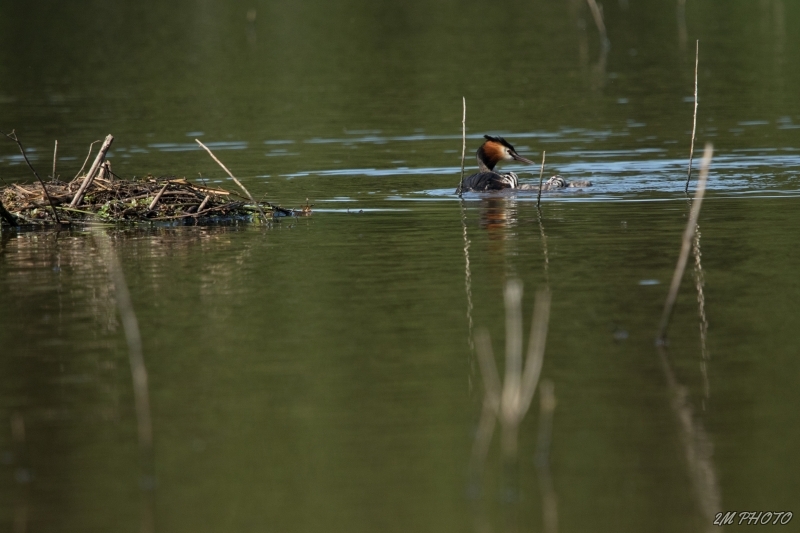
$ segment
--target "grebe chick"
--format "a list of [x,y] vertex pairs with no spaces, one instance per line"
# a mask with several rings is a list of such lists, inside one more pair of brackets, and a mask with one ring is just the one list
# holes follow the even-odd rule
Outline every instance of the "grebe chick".
[[[508,189],[538,190],[538,185],[520,185],[518,177],[514,172],[500,173],[494,171],[495,166],[501,161],[517,160],[535,166],[534,162],[519,155],[511,144],[501,137],[485,135],[486,141],[477,149],[476,156],[479,168],[479,172],[464,178],[461,184],[461,191],[486,191]],[[543,184],[542,190],[552,190],[562,188],[591,186],[590,182],[586,181],[576,182],[568,182],[560,176],[553,176]]]

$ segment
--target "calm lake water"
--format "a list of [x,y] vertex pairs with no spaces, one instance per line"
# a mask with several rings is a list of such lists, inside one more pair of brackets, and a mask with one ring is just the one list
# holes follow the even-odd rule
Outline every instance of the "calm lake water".
[[[314,216],[275,223],[209,227],[171,226],[56,232],[1,230],[0,239],[0,520],[8,531],[540,531],[676,532],[712,530],[716,512],[799,512],[800,249],[800,121],[800,4],[787,0],[688,1],[683,12],[679,2],[608,0],[602,5],[611,48],[604,54],[592,14],[584,0],[485,2],[179,2],[2,3],[0,22],[0,131],[16,129],[40,174],[49,174],[54,139],[59,143],[57,172],[66,180],[77,174],[90,143],[112,132],[111,166],[121,176],[174,175],[235,187],[193,139],[206,142],[255,195],[291,207],[314,203]],[[469,476],[484,390],[471,337],[478,328],[488,329],[502,371],[505,328],[503,286],[516,277],[524,283],[523,311],[526,336],[536,288],[551,287],[552,307],[542,377],[552,383],[557,404],[550,420],[539,412],[539,394],[520,426],[518,463],[505,469],[496,433],[480,477]],[[504,135],[522,155],[538,161],[546,150],[546,171],[593,182],[589,189],[544,195],[540,212],[531,193],[454,196],[460,169],[462,96],[467,97],[468,170],[484,133]],[[714,142],[715,153],[700,219],[699,255],[691,257],[671,323],[667,351],[657,351],[654,341],[690,206],[683,192],[692,127],[695,45],[700,40],[696,167],[705,142]],[[154,438],[152,458],[140,455],[127,345],[101,244],[109,239],[124,273],[142,334]],[[13,143],[0,144],[0,176],[6,184],[32,180]],[[538,168],[511,166],[527,184],[538,181]],[[540,437],[551,422],[545,463]]]

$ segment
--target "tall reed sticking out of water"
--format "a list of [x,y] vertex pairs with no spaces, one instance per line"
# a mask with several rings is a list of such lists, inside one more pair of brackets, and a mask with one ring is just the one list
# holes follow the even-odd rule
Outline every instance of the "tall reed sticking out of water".
[[53,163],[52,174],[51,178],[54,182],[56,179],[56,166],[57,156],[58,142],[56,139],[55,141],[53,159]]
[[463,195],[462,194],[462,185],[464,177],[465,165],[466,136],[466,129],[465,125],[466,115],[466,104],[465,97],[462,96],[462,143],[461,166],[460,180],[456,191],[459,196]]
[[664,308],[656,341],[660,346],[666,342],[666,333],[688,258],[694,236],[696,232],[698,218],[706,186],[710,164],[713,154],[713,146],[710,142],[705,147],[703,158],[701,162],[701,168],[694,199],[686,228],[683,234],[682,245]]
[[540,179],[538,192],[537,197],[537,208],[540,207],[541,194],[543,185],[543,170],[544,168],[546,151],[543,151],[542,156],[542,161],[540,169]]
[[691,142],[689,163],[685,188],[685,191],[688,195],[688,189],[691,176],[693,155],[696,130],[696,123],[698,103],[698,75],[699,53],[699,41],[697,39],[696,44],[695,80],[694,87],[694,102],[693,125]]

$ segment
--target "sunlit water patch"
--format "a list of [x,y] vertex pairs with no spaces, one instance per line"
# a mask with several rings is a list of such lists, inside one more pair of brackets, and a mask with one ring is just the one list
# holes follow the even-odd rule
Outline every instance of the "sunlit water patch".
[[[545,166],[545,178],[557,173],[569,180],[585,180],[593,182],[591,187],[547,192],[546,199],[569,200],[614,201],[635,199],[642,195],[683,193],[686,185],[688,154],[677,155],[680,151],[677,140],[653,139],[651,145],[638,148],[606,149],[607,140],[613,137],[624,137],[630,134],[628,127],[620,131],[564,128],[556,132],[503,133],[522,153],[537,153],[524,142],[535,138],[537,147],[547,142],[570,145],[565,149],[548,151]],[[759,148],[719,151],[714,155],[708,189],[718,194],[767,196],[796,194],[798,176],[800,172],[800,149],[788,148]],[[389,165],[312,169],[280,174],[284,179],[343,178],[367,178],[390,179],[400,187],[405,182],[416,185],[422,177],[429,176],[436,187],[409,190],[388,196],[387,200],[416,200],[453,196],[461,166],[451,165],[414,165],[412,160],[392,160]],[[336,138],[312,138],[301,142],[307,145],[397,145],[397,151],[411,153],[423,151],[432,144],[441,148],[452,162],[453,143],[461,139],[456,135],[431,135],[416,133],[411,135],[389,136],[371,133],[352,137]],[[521,183],[536,187],[538,183],[538,167],[508,165],[502,169],[518,173]],[[466,175],[474,172],[472,151],[483,135],[467,135],[470,154],[467,161]],[[701,148],[698,143],[693,164],[693,181],[699,172]],[[511,192],[523,199],[537,195],[535,190]],[[442,187],[444,176],[453,176],[452,186]],[[485,195],[470,193],[468,197]]]

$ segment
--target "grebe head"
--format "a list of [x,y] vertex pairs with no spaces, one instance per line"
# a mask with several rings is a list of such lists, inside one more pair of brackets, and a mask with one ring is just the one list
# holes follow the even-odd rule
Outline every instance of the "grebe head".
[[530,164],[536,164],[531,161],[519,155],[511,144],[501,137],[485,135],[486,140],[477,151],[477,159],[482,171],[486,170],[491,171],[499,161],[504,160],[508,161],[514,160]]

